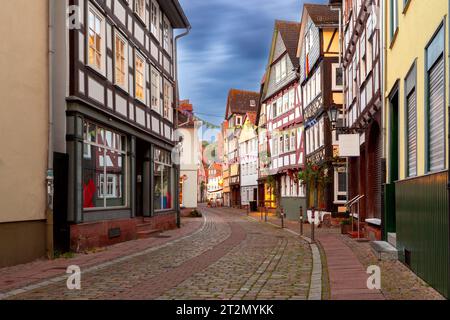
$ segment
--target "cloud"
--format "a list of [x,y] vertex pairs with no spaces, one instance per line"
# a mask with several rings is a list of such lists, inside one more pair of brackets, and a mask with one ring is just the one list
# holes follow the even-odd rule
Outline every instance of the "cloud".
[[273,31],[274,21],[277,19],[299,21],[303,4],[299,0],[179,0],[192,26],[191,34],[180,40],[179,53],[180,94],[182,99],[190,99],[201,118],[219,125],[223,120],[227,95],[230,88],[236,88],[259,91],[259,85],[266,67]]

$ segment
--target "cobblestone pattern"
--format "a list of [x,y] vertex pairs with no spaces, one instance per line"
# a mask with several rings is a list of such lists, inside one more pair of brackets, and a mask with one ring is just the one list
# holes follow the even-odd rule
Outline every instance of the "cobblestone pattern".
[[311,252],[307,243],[294,236],[272,227],[255,223],[238,214],[232,209],[207,209],[207,221],[203,229],[189,238],[150,252],[143,254],[82,274],[82,291],[68,291],[64,279],[56,279],[57,282],[11,297],[16,299],[203,299],[307,299],[311,270]]
[[[311,252],[307,243],[292,235],[287,234],[281,230],[268,225],[262,225],[248,219],[241,224],[247,232],[247,238],[226,256],[202,272],[187,280],[180,285],[168,291],[159,299],[186,299],[190,300],[201,299],[244,299],[248,300],[259,299],[307,299],[312,263]],[[219,210],[229,215],[233,214],[238,211],[225,208]],[[240,219],[235,215],[232,219]]]
[[68,259],[62,258],[51,260],[40,259],[30,263],[4,268],[0,269],[0,299],[2,294],[23,287],[36,284],[51,278],[65,275],[66,268],[71,265],[79,265],[83,270],[118,259],[124,256],[144,252],[150,248],[156,248],[165,244],[190,235],[199,230],[203,223],[203,218],[191,218],[182,220],[182,228],[164,232],[164,237],[143,239],[125,242],[87,253],[77,254],[72,258]]
[[379,261],[373,253],[370,247],[370,244],[366,242],[358,242],[354,241],[348,237],[339,234],[336,236],[340,237],[345,244],[350,247],[357,257],[365,267],[372,265],[378,265],[381,269],[381,275],[382,281],[381,286],[381,290],[386,299],[393,300],[445,300],[445,298],[421,279],[404,265],[399,261]]
[[[173,268],[177,268],[185,262],[213,248],[214,246],[228,238],[231,232],[229,225],[223,222],[223,220],[213,215],[208,215],[206,223],[201,232],[187,239],[184,239],[167,247],[162,248],[154,252],[136,257],[127,260],[90,273],[82,273],[82,290],[67,290],[65,282],[61,282],[14,297],[14,299],[112,299],[123,298],[128,293],[134,298],[136,298],[132,292],[140,284],[154,277],[162,274]],[[141,298],[147,298],[143,294]],[[152,296],[152,292],[147,293]]]

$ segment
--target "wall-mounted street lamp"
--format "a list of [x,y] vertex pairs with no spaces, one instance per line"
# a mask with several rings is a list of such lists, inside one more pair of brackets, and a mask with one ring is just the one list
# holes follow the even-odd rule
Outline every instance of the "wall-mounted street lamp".
[[339,112],[339,110],[337,106],[336,105],[332,105],[329,109],[328,112],[328,116],[332,126],[332,129],[335,130],[337,129],[336,125],[337,123]]

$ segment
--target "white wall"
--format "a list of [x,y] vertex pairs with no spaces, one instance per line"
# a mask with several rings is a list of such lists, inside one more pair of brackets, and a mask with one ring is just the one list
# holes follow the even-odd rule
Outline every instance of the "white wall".
[[200,165],[199,156],[199,147],[198,130],[196,126],[195,128],[179,128],[177,131],[177,137],[182,136],[183,138],[181,152],[180,165],[181,177],[186,176],[187,178],[183,184],[182,206],[189,208],[197,208],[198,192],[198,170]]

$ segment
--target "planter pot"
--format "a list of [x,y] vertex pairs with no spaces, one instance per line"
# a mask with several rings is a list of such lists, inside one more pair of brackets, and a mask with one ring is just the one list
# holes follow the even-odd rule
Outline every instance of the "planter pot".
[[352,229],[351,227],[353,226],[350,225],[341,225],[341,234],[343,234],[344,235],[349,233]]

